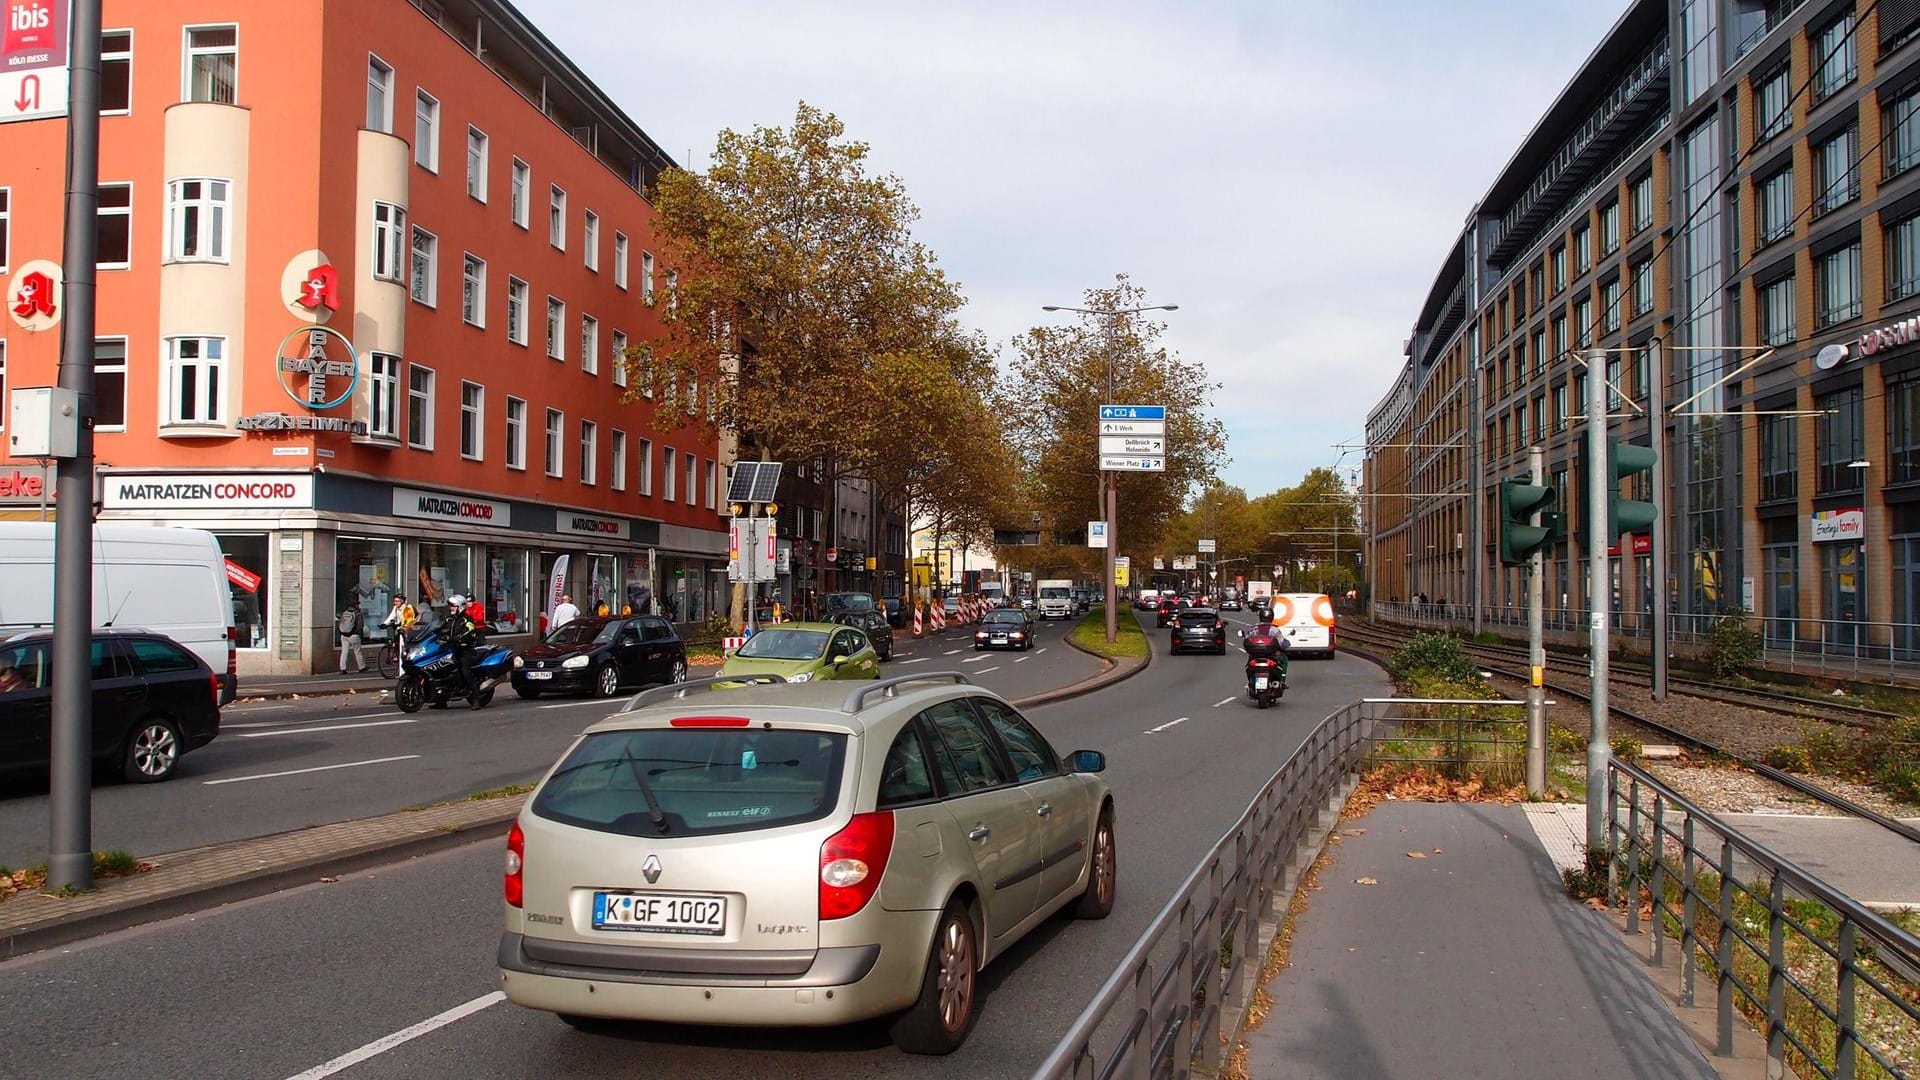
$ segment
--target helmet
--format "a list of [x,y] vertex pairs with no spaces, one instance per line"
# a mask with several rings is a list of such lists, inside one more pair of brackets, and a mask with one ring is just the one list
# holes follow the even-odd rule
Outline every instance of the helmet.
[[460,594],[453,594],[448,597],[448,603],[454,607],[460,607],[465,604],[466,598]]

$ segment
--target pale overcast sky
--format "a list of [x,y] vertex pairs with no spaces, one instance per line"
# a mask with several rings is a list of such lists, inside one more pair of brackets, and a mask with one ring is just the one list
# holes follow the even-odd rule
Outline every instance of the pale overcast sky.
[[1072,304],[1122,270],[1180,311],[1167,316],[1170,343],[1224,384],[1214,405],[1230,436],[1225,479],[1258,494],[1294,483],[1311,467],[1335,463],[1333,444],[1362,440],[1365,417],[1391,381],[1418,306],[1470,207],[1625,6],[1623,0],[1274,0],[1270,2],[776,3],[717,0],[671,5],[593,0],[517,0],[523,11],[674,157],[699,169],[720,129],[789,124],[801,98],[834,113],[874,148],[877,167],[901,176],[924,215],[917,229],[971,299],[964,318],[999,344],[1046,316],[1041,304]]

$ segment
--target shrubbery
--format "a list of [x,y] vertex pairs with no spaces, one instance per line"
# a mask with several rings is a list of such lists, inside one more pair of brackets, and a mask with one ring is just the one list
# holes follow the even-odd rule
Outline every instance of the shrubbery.
[[1749,621],[1749,613],[1743,609],[1734,609],[1722,613],[1714,619],[1709,632],[1705,660],[1716,677],[1729,678],[1741,675],[1760,660],[1763,654],[1761,637]]

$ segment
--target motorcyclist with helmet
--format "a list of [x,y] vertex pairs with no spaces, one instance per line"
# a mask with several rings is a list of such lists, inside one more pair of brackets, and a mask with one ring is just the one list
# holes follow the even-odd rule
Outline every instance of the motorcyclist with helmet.
[[442,629],[454,651],[454,658],[471,710],[482,708],[478,684],[473,668],[476,651],[482,640],[481,633],[469,610],[464,596],[455,594],[448,598],[448,614]]
[[[1248,657],[1244,673],[1249,692],[1264,709],[1269,696],[1275,697],[1284,692],[1289,668],[1288,650],[1291,644],[1271,620],[1263,619],[1242,635],[1243,649]],[[1255,675],[1265,673],[1270,685],[1265,693],[1254,689]],[[1270,673],[1264,671],[1270,664],[1272,668]]]

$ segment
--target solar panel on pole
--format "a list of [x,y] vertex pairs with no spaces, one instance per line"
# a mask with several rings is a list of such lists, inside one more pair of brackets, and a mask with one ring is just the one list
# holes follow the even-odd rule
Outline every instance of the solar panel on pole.
[[765,503],[774,501],[782,468],[780,462],[752,461],[740,461],[735,464],[729,486],[728,501],[734,503]]

